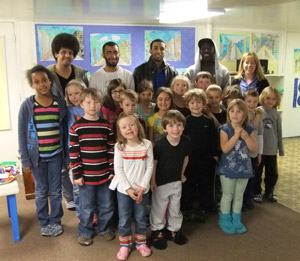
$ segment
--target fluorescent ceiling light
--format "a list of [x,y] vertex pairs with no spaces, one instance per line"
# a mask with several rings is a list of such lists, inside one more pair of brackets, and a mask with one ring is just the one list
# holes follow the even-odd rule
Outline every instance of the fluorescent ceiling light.
[[160,12],[159,23],[180,23],[189,21],[202,19],[218,15],[224,14],[224,9],[212,10],[208,10],[207,4],[207,0],[189,0],[181,1],[171,0],[167,0],[161,4],[160,8]]

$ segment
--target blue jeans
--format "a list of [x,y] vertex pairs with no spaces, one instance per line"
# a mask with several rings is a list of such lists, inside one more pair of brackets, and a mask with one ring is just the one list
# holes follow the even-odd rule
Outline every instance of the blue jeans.
[[[40,226],[44,227],[50,224],[56,223],[57,224],[61,224],[61,219],[63,215],[62,203],[61,182],[62,156],[61,153],[50,158],[39,158],[39,164],[37,167],[33,167],[32,170],[35,182],[35,199],[37,210],[37,216],[40,222]],[[51,211],[49,215],[48,196],[49,194]]]
[[131,223],[132,211],[135,219],[135,234],[144,235],[146,235],[146,211],[147,213],[146,207],[148,203],[148,199],[149,197],[148,193],[143,195],[142,202],[140,203],[136,203],[130,196],[117,192],[118,203],[119,217],[119,235],[122,237],[128,236],[132,235],[131,227]]
[[100,236],[107,232],[112,231],[111,225],[111,221],[113,216],[114,211],[114,207],[112,197],[112,191],[108,187],[111,182],[105,182],[104,184],[96,185],[87,185],[79,186],[79,195],[80,221],[78,225],[78,236],[88,238],[92,238],[94,230],[92,223],[95,210],[95,206],[97,211],[98,227],[97,232]]

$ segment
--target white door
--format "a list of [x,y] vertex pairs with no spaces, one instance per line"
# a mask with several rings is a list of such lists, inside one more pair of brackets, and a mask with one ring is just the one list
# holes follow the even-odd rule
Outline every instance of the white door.
[[17,161],[18,150],[17,131],[17,120],[20,101],[20,81],[17,76],[16,47],[15,36],[14,23],[0,23],[0,102],[2,105],[0,111],[0,127],[0,163],[4,161]]
[[[295,100],[298,100],[300,96],[300,81],[299,58],[296,53],[300,51],[300,33],[287,33],[287,42],[285,60],[285,82],[284,86],[283,111],[282,115],[283,125],[283,133],[284,137],[291,137],[300,136],[300,107],[299,102],[295,103]],[[295,78],[297,85],[295,89]]]

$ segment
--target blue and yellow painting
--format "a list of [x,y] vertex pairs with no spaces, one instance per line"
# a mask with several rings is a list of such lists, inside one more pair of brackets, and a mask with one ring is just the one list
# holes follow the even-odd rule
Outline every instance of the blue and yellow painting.
[[55,36],[61,33],[68,33],[73,35],[78,39],[80,46],[80,50],[78,54],[77,55],[76,60],[82,60],[84,59],[84,55],[83,32],[83,27],[81,26],[68,26],[58,25],[60,26],[54,25],[41,25],[37,26],[37,36],[38,56],[40,61],[53,61],[55,60],[52,54],[51,49],[51,43]]
[[90,34],[90,38],[91,62],[91,66],[100,66],[104,65],[105,61],[102,57],[101,54],[102,50],[102,46],[107,42],[112,41],[118,44],[119,46],[120,57],[119,61],[119,65],[131,66],[131,34],[122,34],[94,33],[95,34]]
[[294,73],[296,74],[300,73],[300,49],[294,49]]
[[152,30],[145,30],[145,60],[148,60],[151,55],[150,52],[150,45],[153,40],[157,39],[161,39],[165,42],[166,46],[166,50],[165,59],[167,61],[181,61],[181,32],[179,31],[172,31],[164,30],[166,31]]

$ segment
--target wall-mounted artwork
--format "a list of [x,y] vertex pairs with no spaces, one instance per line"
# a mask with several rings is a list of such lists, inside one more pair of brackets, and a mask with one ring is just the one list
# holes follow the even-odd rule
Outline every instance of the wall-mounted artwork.
[[0,126],[0,130],[7,130],[11,128],[10,123],[9,102],[8,96],[7,81],[6,69],[5,48],[5,42],[4,37],[0,36],[0,107],[1,115]]
[[300,105],[300,80],[299,78],[295,78],[294,81],[294,89],[293,102],[293,106],[294,108],[298,107],[299,109]]
[[150,45],[153,40],[157,39],[161,39],[165,42],[166,46],[166,52],[165,57],[166,61],[181,61],[181,32],[179,31],[173,31],[151,30],[146,30],[145,33],[145,59],[148,60],[151,55],[150,52]]
[[105,62],[101,55],[103,45],[107,42],[112,41],[118,44],[120,53],[119,65],[124,65],[128,66],[131,65],[131,35],[129,34],[101,34],[95,33],[97,34],[90,34],[90,41],[91,47],[90,45],[91,55],[91,65],[94,66],[103,66]]
[[269,73],[276,73],[278,72],[278,68],[279,46],[279,35],[277,34],[254,33],[253,33],[252,42],[252,46],[251,50],[257,54],[260,60],[261,59],[267,59],[268,61],[268,69]]
[[236,61],[241,58],[244,53],[249,51],[253,51],[258,55],[259,59],[268,59],[268,71],[271,73],[278,73],[279,42],[279,34],[254,33],[246,32],[227,32],[220,31],[218,34],[218,42],[219,54],[220,62],[224,65],[231,71],[236,71]]
[[296,74],[300,73],[300,49],[294,49],[294,63],[293,61],[294,67],[294,73]]
[[37,35],[37,43],[38,59],[41,61],[53,61],[55,60],[52,54],[51,49],[51,45],[52,41],[57,34],[63,33],[67,33],[72,34],[78,39],[80,46],[80,50],[76,58],[78,60],[82,60],[84,59],[84,55],[83,32],[83,27],[81,26],[67,26],[47,25],[40,25],[36,27]]
[[248,52],[250,49],[251,37],[251,33],[237,32],[219,32],[218,35],[219,57],[221,63],[226,66],[229,70],[230,71],[235,71],[236,67],[236,63],[239,58],[240,60],[243,54],[243,53]]
[[195,27],[177,27],[123,26],[82,25],[62,25],[36,24],[37,59],[39,63],[47,66],[55,62],[52,57],[51,48],[51,42],[55,35],[62,32],[71,33],[79,31],[82,36],[81,41],[83,45],[84,54],[84,58],[74,60],[74,64],[88,70],[91,74],[104,65],[104,61],[101,56],[101,49],[104,43],[108,41],[114,41],[118,43],[120,47],[120,56],[119,65],[128,70],[133,72],[135,68],[149,59],[150,42],[156,38],[162,38],[166,43],[166,47],[167,51],[165,56],[165,60],[181,72],[194,63],[195,51]]
[[219,55],[220,61],[235,61],[238,59],[240,59],[243,54],[244,53],[250,51],[251,34],[247,33],[221,32],[223,33],[219,33],[218,37],[219,43]]

